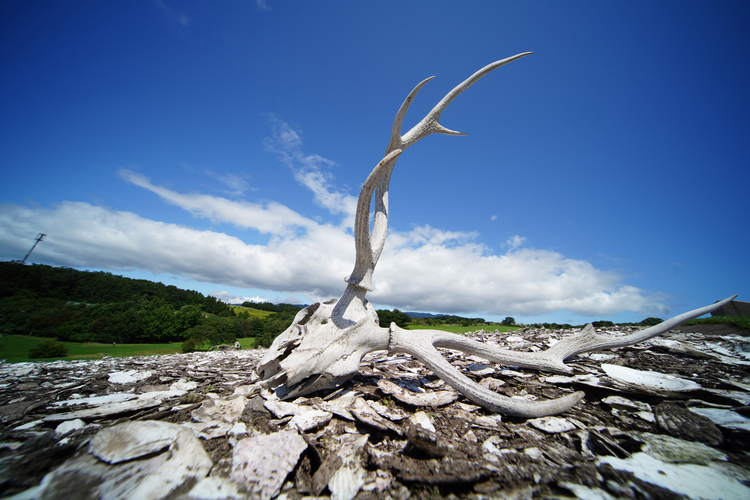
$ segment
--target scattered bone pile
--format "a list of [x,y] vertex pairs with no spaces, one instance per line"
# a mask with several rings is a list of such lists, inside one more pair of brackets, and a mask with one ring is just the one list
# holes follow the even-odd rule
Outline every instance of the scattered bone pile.
[[[467,401],[409,356],[376,352],[364,357],[359,374],[340,389],[293,401],[280,401],[261,387],[253,370],[263,353],[262,349],[79,361],[0,364],[0,496],[28,499],[79,498],[217,499],[330,497],[334,499],[429,498],[665,498],[750,499],[750,338],[737,332],[699,333],[684,327],[635,346],[584,355],[568,362],[576,371],[571,377],[523,371],[443,349],[443,354],[468,376],[488,388],[508,396],[532,400],[556,398],[575,390],[584,390],[587,398],[563,415],[528,420],[493,414]],[[572,331],[530,330],[508,334],[478,331],[473,338],[517,350],[543,350]]]

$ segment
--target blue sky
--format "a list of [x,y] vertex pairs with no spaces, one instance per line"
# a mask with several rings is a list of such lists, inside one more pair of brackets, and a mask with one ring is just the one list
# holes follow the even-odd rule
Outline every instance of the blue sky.
[[173,284],[235,302],[251,298],[302,303],[339,296],[354,263],[353,212],[361,184],[384,153],[396,111],[413,87],[427,77],[437,76],[420,91],[406,118],[404,132],[422,118],[450,89],[490,62],[527,51],[534,53],[490,73],[459,97],[443,113],[441,123],[468,136],[431,135],[400,157],[391,181],[389,235],[368,296],[376,307],[533,321],[582,322],[600,319],[631,321],[677,314],[735,294],[750,301],[747,222],[750,155],[750,3],[739,2],[404,2],[180,1],[172,0],[45,2],[29,1],[0,3],[0,260],[22,259],[40,231],[47,234],[27,262],[100,270]]

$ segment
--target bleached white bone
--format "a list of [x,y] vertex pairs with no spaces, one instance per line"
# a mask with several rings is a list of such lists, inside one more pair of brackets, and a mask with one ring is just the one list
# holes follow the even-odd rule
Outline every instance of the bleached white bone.
[[[671,329],[683,322],[720,308],[734,297],[683,314],[652,327],[629,335],[618,337],[596,334],[590,324],[579,334],[564,339],[544,352],[523,352],[502,350],[462,336],[435,330],[408,331],[391,324],[389,328],[381,327],[376,312],[364,296],[372,287],[372,274],[382,252],[387,232],[388,216],[388,192],[391,173],[398,158],[404,150],[432,133],[464,135],[444,127],[439,123],[440,115],[457,96],[491,71],[532,53],[526,52],[489,64],[450,91],[419,123],[402,136],[401,128],[404,117],[415,96],[430,78],[423,81],[411,91],[396,115],[386,153],[367,178],[360,192],[354,226],[356,256],[353,272],[345,279],[347,286],[341,298],[313,304],[299,311],[290,327],[277,337],[256,369],[266,386],[275,390],[279,397],[290,398],[338,386],[357,373],[362,356],[372,351],[387,350],[412,354],[446,382],[469,399],[489,409],[507,414],[529,417],[552,415],[566,411],[583,398],[583,392],[577,392],[554,400],[528,401],[510,398],[490,391],[466,377],[441,356],[436,347],[450,348],[477,355],[501,364],[568,374],[573,370],[564,364],[565,359],[584,352],[638,343]],[[373,228],[370,232],[369,210],[374,196],[375,200]]]

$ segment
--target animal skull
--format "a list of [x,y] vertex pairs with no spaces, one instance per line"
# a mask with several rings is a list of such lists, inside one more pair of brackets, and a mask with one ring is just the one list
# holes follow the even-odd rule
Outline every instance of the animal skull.
[[[387,231],[388,215],[388,190],[391,173],[399,156],[404,150],[432,133],[465,135],[445,128],[439,122],[440,115],[457,96],[489,72],[532,53],[526,52],[489,64],[450,91],[419,123],[402,136],[401,124],[413,99],[429,78],[421,82],[408,96],[397,113],[386,153],[367,178],[360,192],[354,226],[356,256],[354,270],[345,280],[348,284],[341,298],[313,304],[299,311],[290,327],[276,338],[256,369],[260,378],[282,398],[291,398],[338,386],[358,372],[361,359],[367,353],[378,350],[409,353],[419,359],[438,376],[469,399],[491,410],[507,414],[528,417],[553,415],[566,411],[583,398],[583,392],[577,392],[558,399],[541,401],[522,401],[497,394],[477,384],[462,374],[440,355],[435,347],[445,347],[477,355],[498,363],[559,373],[569,373],[573,370],[564,364],[565,359],[584,352],[634,344],[656,336],[688,320],[716,310],[732,300],[736,295],[711,305],[682,314],[650,328],[622,337],[596,334],[591,324],[580,333],[564,339],[544,352],[524,352],[501,350],[462,336],[435,330],[406,331],[392,323],[388,328],[380,325],[374,308],[364,297],[372,287],[372,275],[383,248]],[[369,226],[369,211],[374,194],[375,210],[372,232]]]

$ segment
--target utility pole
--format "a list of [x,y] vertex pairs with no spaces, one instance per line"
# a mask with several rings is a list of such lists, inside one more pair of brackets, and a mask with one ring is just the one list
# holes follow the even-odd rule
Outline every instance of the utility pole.
[[36,240],[34,244],[28,253],[24,258],[21,263],[24,264],[26,260],[40,241],[42,241],[46,235],[46,234],[42,233],[38,233]]

